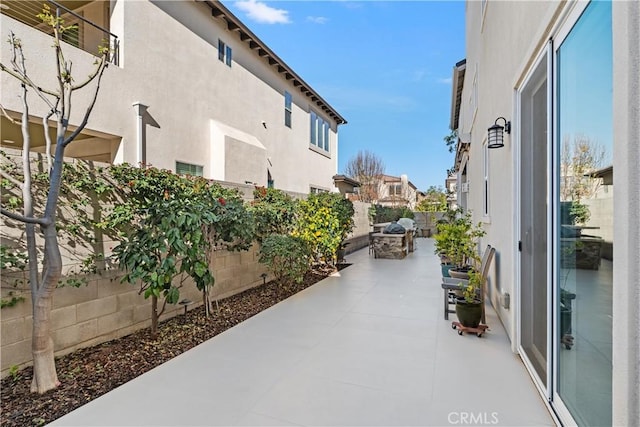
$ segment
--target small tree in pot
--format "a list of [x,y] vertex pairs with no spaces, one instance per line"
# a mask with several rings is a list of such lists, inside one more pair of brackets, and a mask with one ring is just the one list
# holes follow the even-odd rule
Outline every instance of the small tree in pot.
[[471,213],[468,211],[461,215],[453,218],[449,212],[447,216],[448,220],[440,222],[437,226],[438,233],[435,237],[436,243],[436,253],[448,260],[451,266],[448,272],[450,274],[451,270],[456,271],[468,272],[473,266],[478,264],[479,258],[477,251],[477,247],[478,239],[486,234],[482,228],[481,223],[474,225],[472,221]]

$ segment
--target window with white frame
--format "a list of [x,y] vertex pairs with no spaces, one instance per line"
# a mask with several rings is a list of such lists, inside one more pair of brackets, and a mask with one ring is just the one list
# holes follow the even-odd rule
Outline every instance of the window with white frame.
[[328,193],[330,191],[328,190],[316,187],[311,186],[310,189],[310,194]]
[[176,174],[181,175],[203,176],[203,166],[176,161]]
[[286,91],[285,92],[284,96],[285,100],[285,109],[284,118],[285,126],[289,127],[290,129],[292,126],[292,97],[290,93]]
[[232,51],[231,47],[227,45],[220,39],[218,41],[218,59],[223,62],[228,66],[231,67],[232,59]]
[[486,139],[483,142],[483,215],[487,218],[489,215],[489,156],[489,152],[488,143]]
[[330,127],[329,123],[312,110],[310,112],[310,143],[311,145],[328,153],[330,149],[329,131]]

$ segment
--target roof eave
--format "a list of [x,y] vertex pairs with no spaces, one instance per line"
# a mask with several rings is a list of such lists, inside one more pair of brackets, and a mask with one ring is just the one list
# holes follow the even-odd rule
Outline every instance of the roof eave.
[[451,113],[450,118],[450,124],[449,126],[451,130],[458,130],[460,111],[466,66],[466,58],[457,63],[453,68],[452,85]]
[[252,32],[230,11],[218,1],[214,0],[195,0],[204,3],[210,7],[214,18],[223,19],[227,24],[228,31],[233,32],[237,32],[241,41],[248,44],[252,50],[254,50],[259,57],[265,58],[269,65],[275,67],[278,73],[284,75],[285,79],[289,81],[314,103],[318,107],[331,117],[338,125],[347,123],[348,122],[300,77],[262,41]]

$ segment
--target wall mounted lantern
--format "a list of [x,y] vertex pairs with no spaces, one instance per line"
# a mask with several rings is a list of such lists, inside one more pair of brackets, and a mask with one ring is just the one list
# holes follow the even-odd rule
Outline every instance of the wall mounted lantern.
[[[510,135],[511,127],[511,122],[506,120],[504,117],[500,117],[495,120],[494,125],[488,128],[488,148],[500,148],[504,147],[504,132]],[[504,126],[499,125],[498,123],[499,119],[504,121]]]

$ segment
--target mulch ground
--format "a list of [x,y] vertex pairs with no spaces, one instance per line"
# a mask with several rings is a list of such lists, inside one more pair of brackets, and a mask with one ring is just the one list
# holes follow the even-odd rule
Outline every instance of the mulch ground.
[[[333,270],[309,272],[301,284],[286,287],[270,282],[220,301],[218,309],[214,308],[211,316],[207,318],[202,307],[189,311],[186,317],[180,315],[160,323],[158,338],[153,338],[147,328],[130,335],[89,348],[82,349],[56,359],[57,372],[61,385],[56,389],[40,395],[30,393],[32,368],[28,367],[3,379],[0,387],[1,410],[1,426],[42,426],[62,416],[224,331],[327,277]],[[342,269],[350,264],[339,264],[337,269]]]

